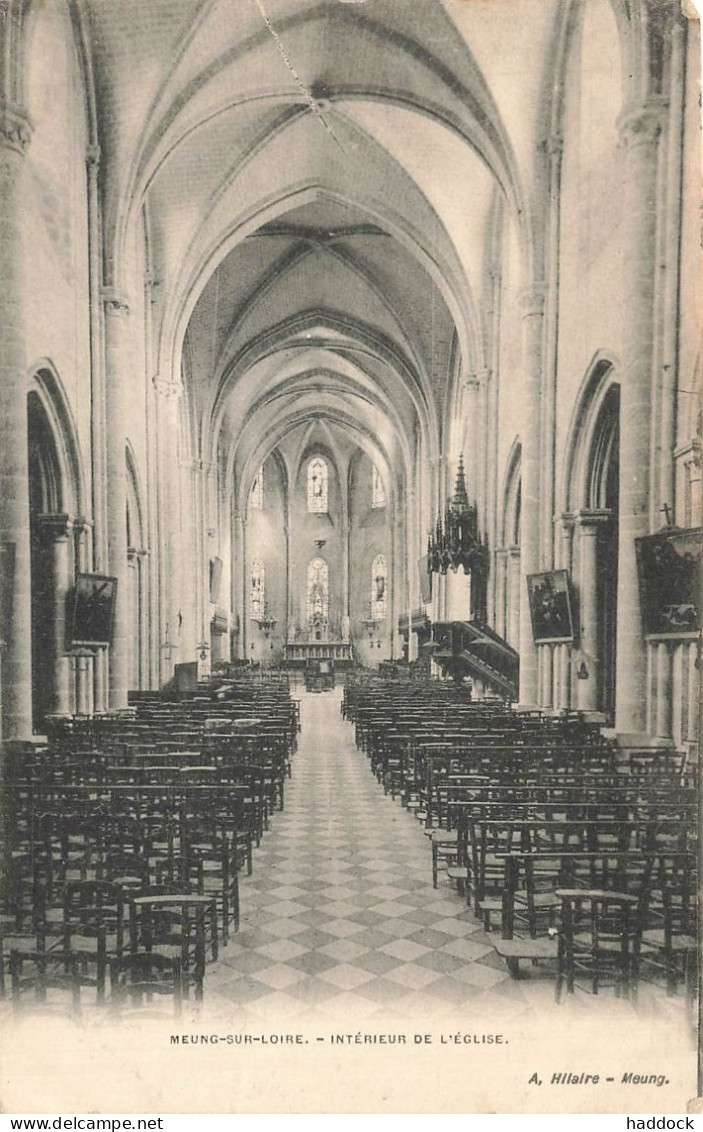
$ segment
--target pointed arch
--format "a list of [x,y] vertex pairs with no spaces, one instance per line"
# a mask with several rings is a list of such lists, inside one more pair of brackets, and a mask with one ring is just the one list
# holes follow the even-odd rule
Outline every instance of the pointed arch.
[[520,545],[521,489],[521,440],[516,437],[510,452],[504,481],[502,513],[503,517],[502,532],[502,545],[507,547]]

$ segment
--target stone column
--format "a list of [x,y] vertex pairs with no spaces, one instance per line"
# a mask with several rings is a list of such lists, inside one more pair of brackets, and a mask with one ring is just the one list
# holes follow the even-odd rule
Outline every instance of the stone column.
[[543,394],[542,399],[542,446],[541,459],[542,473],[540,493],[541,519],[541,563],[544,570],[552,569],[554,558],[554,532],[557,386],[560,284],[559,275],[560,253],[561,185],[563,138],[559,135],[552,135],[546,143],[549,160],[549,202],[547,244],[547,276],[549,288],[546,304],[546,325]]
[[[162,685],[172,678],[174,664],[184,657],[179,653],[183,628],[181,619],[185,611],[189,617],[187,631],[191,641],[197,640],[198,627],[193,622],[193,610],[182,611],[179,600],[180,584],[180,531],[178,522],[182,468],[177,459],[178,421],[178,403],[182,390],[181,384],[155,376],[152,383],[156,396],[156,429],[158,448],[158,491],[159,507],[158,524],[159,546],[158,602],[162,639],[160,643],[160,678]],[[189,519],[194,510],[189,507]]]
[[[235,659],[241,659],[243,655],[242,649],[245,613],[243,602],[243,575],[244,571],[243,554],[243,520],[241,514],[236,508],[233,499],[232,520],[232,566],[230,604],[236,629],[236,636]],[[287,611],[287,622],[289,619],[289,611]]]
[[507,548],[499,548],[495,551],[493,568],[495,603],[493,624],[499,636],[506,638],[506,600],[508,552]]
[[148,638],[146,612],[144,605],[144,576],[145,562],[148,552],[144,549],[128,547],[128,572],[130,619],[129,623],[130,665],[130,686],[135,689],[144,688],[147,676]]
[[673,661],[672,650],[668,642],[660,641],[655,645],[656,659],[656,700],[655,733],[658,737],[670,738],[672,734],[672,659]]
[[[520,661],[522,665],[522,654],[520,648],[520,643],[522,630],[521,619],[521,606],[527,602],[527,597],[521,593],[521,551],[519,547],[512,547],[508,549],[507,574],[507,613],[506,638],[509,644],[516,650],[520,652]],[[532,639],[530,621],[530,640]]]
[[[555,667],[554,676],[555,685],[554,704],[557,709],[570,709],[572,700],[571,689],[571,645],[565,643],[556,646],[554,663]],[[561,529],[561,537],[556,543],[556,560],[558,567],[567,570],[571,577],[572,571],[572,552],[574,525],[574,517],[568,513],[562,513],[557,520]]]
[[[94,672],[95,658],[86,651],[80,655],[75,655],[73,661],[75,696],[75,709],[79,714],[90,715],[94,710]],[[92,562],[91,545],[92,523],[84,518],[76,518],[73,523],[73,528],[75,573],[89,572]]]
[[623,150],[624,201],[623,216],[623,246],[626,250],[624,284],[627,301],[624,308],[622,347],[619,532],[616,728],[619,732],[636,733],[646,731],[647,698],[646,693],[647,660],[643,633],[634,540],[649,533],[650,479],[650,441],[652,406],[652,370],[656,256],[656,220],[658,145],[664,105],[654,98],[626,108],[618,121]]
[[554,685],[553,652],[554,646],[549,644],[541,644],[538,648],[539,706],[549,710],[553,705]]
[[698,740],[701,710],[700,697],[700,675],[701,645],[700,641],[693,641],[688,645],[687,652],[688,663],[687,672],[688,685],[687,690],[687,702],[688,708],[687,715],[686,738],[690,744]]
[[126,510],[126,423],[128,407],[127,385],[131,376],[129,358],[129,307],[125,299],[112,289],[103,289],[103,300],[105,315],[107,519],[108,570],[117,582],[112,641],[109,650],[109,705],[113,710],[127,707],[129,677],[128,620],[129,615]]
[[31,598],[29,517],[27,395],[27,363],[23,306],[26,284],[22,211],[25,192],[25,153],[31,137],[31,124],[19,108],[0,104],[0,428],[0,528],[2,571],[2,634],[4,645],[2,661],[2,739],[28,738],[32,732]]
[[580,511],[577,516],[577,524],[579,555],[579,583],[578,598],[579,618],[578,635],[582,656],[578,664],[583,666],[584,677],[578,680],[578,709],[585,711],[597,711],[601,706],[599,702],[600,670],[600,621],[601,615],[598,578],[598,530],[610,517],[610,511]]
[[73,525],[68,516],[63,514],[48,514],[37,517],[44,540],[51,550],[53,611],[51,640],[52,644],[53,694],[50,711],[57,714],[69,714],[73,708],[70,699],[70,662],[66,652],[66,610],[68,593],[71,582],[71,562],[69,538]]
[[241,589],[240,593],[243,613],[240,632],[240,637],[243,659],[249,659],[249,638],[250,634],[249,603],[250,594],[249,589],[250,568],[248,562],[247,531],[247,517],[241,517],[241,557],[242,567],[240,579],[241,583]]
[[521,572],[520,607],[520,679],[519,700],[521,706],[532,707],[538,704],[538,664],[537,649],[534,643],[527,591],[527,576],[540,571],[540,537],[541,417],[542,368],[545,289],[543,283],[524,288],[521,294],[523,321],[523,351],[524,415],[521,431],[522,452],[521,461],[522,488],[520,566]]

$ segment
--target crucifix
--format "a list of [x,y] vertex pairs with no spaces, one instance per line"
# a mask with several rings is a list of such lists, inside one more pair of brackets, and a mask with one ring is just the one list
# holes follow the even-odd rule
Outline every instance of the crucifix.
[[660,508],[660,512],[664,514],[665,518],[665,525],[670,528],[673,525],[672,520],[670,513],[670,507],[668,503],[666,503]]

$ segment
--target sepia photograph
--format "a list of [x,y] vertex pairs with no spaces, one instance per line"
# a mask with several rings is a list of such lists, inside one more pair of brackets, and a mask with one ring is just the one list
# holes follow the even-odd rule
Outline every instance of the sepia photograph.
[[701,639],[701,53],[699,12],[691,0],[0,0],[0,1112],[190,1114],[657,1114],[701,1111],[698,836]]

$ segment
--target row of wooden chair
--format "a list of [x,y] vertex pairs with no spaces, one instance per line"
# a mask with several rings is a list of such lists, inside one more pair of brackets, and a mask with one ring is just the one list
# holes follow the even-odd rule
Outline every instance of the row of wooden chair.
[[131,711],[116,718],[56,720],[47,744],[8,746],[4,763],[5,832],[0,930],[0,991],[9,972],[14,1004],[45,997],[61,983],[74,1011],[92,987],[94,1001],[137,1002],[167,988],[176,1005],[185,997],[202,998],[205,967],[240,924],[239,873],[253,868],[253,854],[275,810],[281,808],[300,721],[286,685],[226,686],[221,683],[189,702],[168,703],[154,696],[141,698]]

